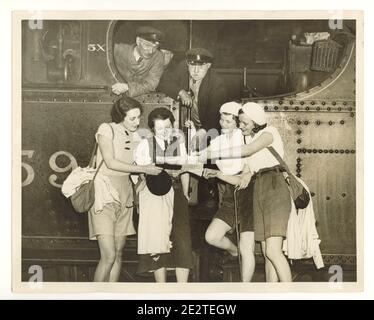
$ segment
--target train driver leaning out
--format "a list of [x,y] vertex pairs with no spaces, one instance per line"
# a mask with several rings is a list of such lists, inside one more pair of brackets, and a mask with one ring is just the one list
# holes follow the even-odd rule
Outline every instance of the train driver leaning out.
[[164,40],[164,35],[161,31],[149,26],[143,26],[136,29],[136,43],[132,44],[117,43],[114,47],[114,56],[118,70],[125,81],[115,83],[112,87],[113,93],[117,95],[125,94],[130,97],[135,97],[153,91],[157,88],[161,77],[165,68],[165,60],[164,53],[159,50],[161,44]]

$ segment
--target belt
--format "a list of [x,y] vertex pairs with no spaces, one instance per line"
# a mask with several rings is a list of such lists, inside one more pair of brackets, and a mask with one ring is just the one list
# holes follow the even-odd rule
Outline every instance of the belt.
[[261,169],[253,175],[253,179],[255,179],[260,176],[266,173],[273,172],[280,172],[278,173],[286,172],[286,171],[282,166],[278,165],[275,166]]

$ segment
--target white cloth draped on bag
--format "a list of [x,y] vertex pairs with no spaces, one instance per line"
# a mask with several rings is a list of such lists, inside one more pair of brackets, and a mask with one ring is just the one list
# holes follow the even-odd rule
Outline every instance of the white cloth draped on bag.
[[116,189],[112,185],[108,177],[104,175],[98,174],[94,182],[95,188],[95,202],[93,208],[95,214],[99,214],[102,212],[105,205],[113,203],[121,205],[120,197]]
[[87,183],[92,180],[96,170],[92,168],[86,167],[84,168],[78,167],[73,170],[72,171],[65,180],[62,185],[61,191],[66,198],[68,198],[74,194],[80,187],[86,183]]
[[315,264],[317,269],[323,268],[324,265],[319,245],[321,241],[319,238],[315,223],[316,223],[312,200],[309,190],[305,182],[298,178],[297,178],[303,185],[309,193],[310,199],[308,206],[304,209],[298,209],[297,211],[293,201],[289,219],[286,238],[283,242],[283,250],[289,259],[295,260],[313,258]]

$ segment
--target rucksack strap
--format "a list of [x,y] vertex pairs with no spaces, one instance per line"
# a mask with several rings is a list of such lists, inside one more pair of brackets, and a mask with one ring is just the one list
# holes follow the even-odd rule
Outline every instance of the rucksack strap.
[[[97,177],[96,176],[98,173],[104,161],[104,159],[102,159],[94,175],[93,180]],[[112,141],[114,141],[114,130],[111,124],[109,123],[108,125],[110,126],[112,133]],[[98,148],[98,144],[96,141],[94,149],[95,153],[96,153]],[[94,154],[93,152],[92,158],[93,158]],[[94,160],[93,159],[91,159],[90,162]]]
[[277,151],[271,146],[267,147],[267,148],[277,160],[280,164],[287,172],[290,176],[291,173],[287,165],[283,159],[281,157]]

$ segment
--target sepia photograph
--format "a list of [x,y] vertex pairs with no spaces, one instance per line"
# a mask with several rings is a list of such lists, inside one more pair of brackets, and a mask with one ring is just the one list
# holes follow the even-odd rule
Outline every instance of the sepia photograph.
[[362,291],[363,277],[363,179],[363,102],[362,98],[363,46],[363,17],[360,11],[344,12],[307,11],[293,12],[132,12],[17,12],[13,13],[13,88],[12,287],[15,292],[42,291],[57,292],[105,290],[109,292],[206,292],[328,291],[338,287],[348,291]]

